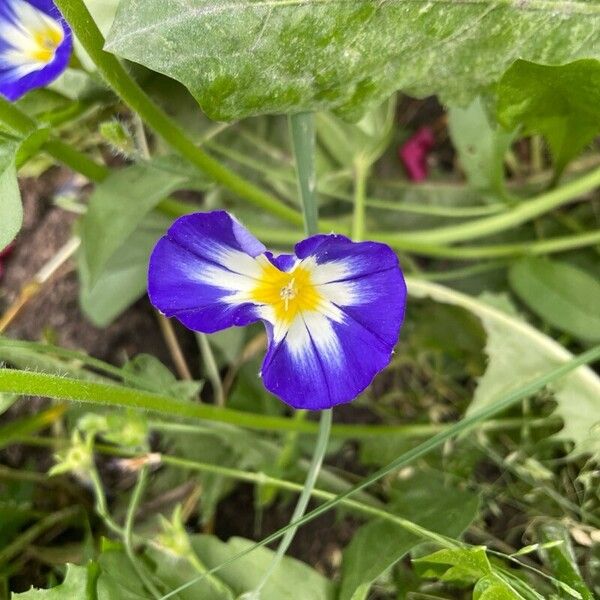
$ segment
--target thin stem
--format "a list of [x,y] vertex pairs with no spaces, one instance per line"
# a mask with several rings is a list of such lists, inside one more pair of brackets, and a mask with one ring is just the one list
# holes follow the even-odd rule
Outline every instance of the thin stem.
[[362,241],[364,236],[365,230],[366,191],[369,169],[369,165],[358,157],[354,163],[354,200],[352,238],[356,241]]
[[123,530],[112,518],[109,511],[101,479],[96,467],[93,463],[88,472],[96,500],[95,507],[97,513],[112,532],[122,538],[124,534]]
[[[402,237],[403,234],[393,234],[385,232],[368,232],[371,238],[386,243],[396,250],[405,251],[419,255],[460,260],[492,259],[557,253],[598,244],[600,243],[600,230],[595,230],[586,233],[561,237],[550,238],[546,240],[492,245],[454,247],[418,242],[413,242]],[[259,239],[277,247],[293,245],[300,235],[299,231],[256,227],[251,227],[252,231]],[[340,227],[337,231],[344,231]]]
[[[501,232],[513,228],[585,195],[600,185],[600,167],[584,176],[532,199],[523,201],[514,208],[500,214],[475,220],[462,224],[413,232],[404,232],[396,235],[396,239],[403,239],[405,243],[411,243],[420,242],[430,244],[445,244],[465,241]],[[378,234],[372,234],[378,238]]]
[[125,526],[123,534],[123,540],[126,552],[131,563],[139,578],[154,597],[159,599],[162,595],[139,563],[133,548],[133,528],[136,512],[146,487],[148,472],[148,465],[146,464],[140,470],[137,483],[133,491],[127,512]]
[[202,333],[197,333],[196,336],[200,349],[206,373],[213,389],[216,406],[225,407],[225,397],[224,390],[219,371],[214,354],[207,335]]
[[[291,519],[291,523],[295,522],[303,516],[305,512],[314,489],[323,461],[327,448],[329,440],[332,418],[332,410],[323,410],[320,417],[319,432],[306,479]],[[277,552],[267,571],[254,591],[256,599],[260,598],[260,592],[282,560],[296,534],[298,527],[292,526],[287,530],[278,547]]]
[[82,0],[57,0],[56,4],[76,34],[78,39],[106,81],[131,109],[136,113],[175,150],[215,181],[252,204],[270,213],[294,224],[302,224],[302,217],[295,210],[283,204],[279,200],[233,172],[198,147],[186,134],[179,124],[167,115],[143,90],[124,68],[114,55],[104,51],[105,40]]
[[165,317],[159,313],[156,313],[158,322],[166,344],[174,364],[181,379],[189,381],[193,379],[173,327],[172,323]]
[[299,194],[302,201],[305,231],[309,236],[318,233],[318,207],[315,194],[316,188],[316,177],[314,161],[315,147],[315,131],[314,114],[310,112],[290,115],[289,119],[290,131],[296,164]]

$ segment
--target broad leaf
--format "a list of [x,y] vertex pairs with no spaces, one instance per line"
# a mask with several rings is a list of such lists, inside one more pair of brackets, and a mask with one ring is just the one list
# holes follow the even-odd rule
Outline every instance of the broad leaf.
[[251,115],[332,109],[344,117],[357,118],[369,107],[375,105],[398,89],[415,96],[440,95],[444,101],[466,103],[497,80],[516,58],[555,64],[581,58],[597,58],[600,54],[596,33],[600,27],[600,6],[595,2],[547,0],[543,4],[510,0],[505,1],[449,2],[437,0],[355,0],[348,2],[313,0],[191,0],[122,0],[108,38],[107,50],[178,80],[188,87],[208,115],[217,120],[231,120]]
[[189,173],[184,173],[178,160],[163,157],[147,163],[140,163],[114,172],[104,181],[97,186],[89,201],[89,206],[81,224],[82,250],[91,286],[97,284],[103,269],[111,258],[133,233],[146,215],[167,195],[185,185],[190,180]]
[[[333,584],[309,566],[293,558],[284,557],[269,579],[261,593],[260,600],[296,600],[300,598],[314,600],[333,600],[334,596]],[[219,578],[238,595],[255,589],[270,566],[275,555],[273,551],[266,548],[259,548],[221,569],[218,574]],[[232,538],[226,543],[212,536],[199,535],[192,537],[192,546],[203,564],[209,569],[214,568],[254,544],[249,540],[238,538]]]
[[582,151],[600,131],[600,62],[596,60],[581,60],[562,66],[547,66],[520,60],[512,65],[502,78],[498,86],[498,118],[502,124],[511,130],[521,125],[525,134],[536,133],[544,135],[554,158],[556,171],[560,174],[568,162]]
[[584,340],[593,342],[600,341],[600,283],[593,277],[579,268],[559,261],[530,257],[515,263],[509,272],[509,278],[512,288],[523,302],[534,312],[551,325]]
[[145,293],[147,282],[147,266],[150,253],[159,237],[163,235],[170,222],[168,219],[150,214],[141,226],[115,251],[100,274],[95,284],[91,285],[87,264],[81,251],[79,255],[78,269],[80,281],[80,301],[83,312],[98,327],[106,326],[134,302]]
[[26,592],[18,594],[12,594],[11,600],[65,600],[69,599],[90,600],[94,597],[88,590],[88,568],[69,564],[67,570],[64,582],[56,587],[47,590],[39,589],[32,589]]
[[[363,526],[355,535],[343,554],[342,579],[338,600],[362,600],[366,599],[372,583],[422,540],[399,526],[386,521],[373,521]],[[439,533],[453,537],[458,537],[476,516],[479,504],[478,496],[470,492],[461,490],[444,484],[443,478],[426,473],[402,482],[402,488],[395,493],[401,502],[397,501],[387,508],[401,516]]]
[[497,201],[505,195],[504,182],[504,157],[512,141],[513,135],[490,122],[486,109],[481,98],[477,98],[466,108],[450,107],[448,114],[448,124],[453,143],[458,152],[461,164],[471,186],[493,200]]
[[15,158],[18,147],[17,142],[2,140],[0,143],[0,250],[4,249],[16,236],[21,227],[23,218],[23,212],[20,193],[18,185]]
[[[471,297],[446,287],[412,278],[407,278],[409,293],[415,297],[429,297],[436,301],[462,306],[480,318],[487,334],[486,352],[489,363],[486,371],[479,381],[474,398],[469,408],[470,413],[492,403],[500,396],[520,386],[525,382],[572,358],[572,354],[554,340],[535,329],[513,312],[507,302],[498,302],[498,298],[490,297],[483,299]],[[563,428],[555,437],[573,442],[575,454],[587,452],[600,453],[600,378],[588,367],[580,367],[571,374],[564,377],[551,386],[557,405],[555,411],[563,420]]]

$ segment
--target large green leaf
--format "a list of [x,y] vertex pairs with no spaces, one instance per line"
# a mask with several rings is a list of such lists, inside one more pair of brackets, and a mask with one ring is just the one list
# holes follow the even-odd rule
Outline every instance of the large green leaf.
[[16,142],[2,140],[0,143],[0,250],[6,247],[14,238],[20,229],[23,218],[23,213],[19,188],[18,185],[15,158],[18,147]]
[[[452,537],[458,537],[476,516],[480,500],[476,494],[445,484],[444,478],[433,473],[420,474],[403,482],[397,495],[401,502],[396,501],[390,508],[396,513],[431,530]],[[341,587],[337,600],[364,600],[367,596],[372,583],[416,545],[422,540],[399,526],[386,521],[374,521],[365,525],[357,532],[344,552]]]
[[[489,295],[483,298],[474,298],[440,285],[412,278],[407,278],[409,293],[415,297],[428,297],[436,301],[461,306],[479,317],[487,334],[486,353],[488,357],[488,368],[479,381],[469,413],[493,403],[504,394],[517,388],[525,382],[555,366],[571,359],[573,355],[558,343],[534,328],[517,315],[506,300]],[[581,367],[568,376],[562,378],[551,386],[557,405],[555,411],[563,420],[563,427],[556,437],[574,442],[574,453],[588,452],[600,454],[600,378],[588,367]]]
[[[547,66],[520,60],[512,65],[502,78],[498,86],[498,120],[511,130],[522,125],[525,133],[539,133],[545,136],[553,155],[557,172],[561,172],[569,161],[580,153],[583,149],[600,131],[600,62],[596,60],[581,60],[562,66]],[[599,37],[596,33],[596,45]]]
[[12,594],[11,600],[65,600],[69,599],[86,600],[90,600],[94,597],[92,593],[88,591],[88,569],[84,567],[72,565],[68,564],[64,582],[56,587],[47,590],[41,589],[32,589],[26,592],[18,594]]
[[527,306],[551,325],[585,340],[593,342],[600,341],[600,283],[587,272],[566,263],[548,259],[529,257],[519,261],[509,270],[509,278],[512,288]]
[[188,0],[122,0],[109,35],[107,50],[177,79],[188,87],[210,117],[224,121],[257,114],[333,109],[343,116],[354,118],[398,89],[418,97],[438,93],[443,100],[465,103],[499,79],[507,67],[517,58],[552,64],[600,56],[600,7],[597,2],[552,0],[482,0],[448,2],[443,0]]
[[190,181],[190,173],[184,171],[180,161],[171,157],[161,157],[150,162],[137,164],[114,172],[104,181],[97,186],[90,199],[88,209],[82,221],[80,230],[83,256],[86,263],[90,284],[95,285],[108,261],[133,233],[144,218],[163,198],[172,192],[185,186]]

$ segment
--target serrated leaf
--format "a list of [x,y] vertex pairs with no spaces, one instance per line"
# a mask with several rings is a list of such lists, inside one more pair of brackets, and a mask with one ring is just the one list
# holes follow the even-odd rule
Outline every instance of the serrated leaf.
[[509,271],[509,280],[513,289],[522,301],[535,313],[551,325],[584,340],[592,342],[600,341],[600,283],[593,277],[584,271],[570,264],[544,258],[528,257],[515,263]]
[[454,145],[459,154],[460,162],[470,184],[473,188],[481,192],[492,201],[497,201],[505,195],[504,182],[504,157],[513,139],[513,134],[491,123],[482,99],[478,98],[466,107],[450,107],[448,114],[448,127]]
[[[366,524],[355,534],[343,554],[342,579],[338,600],[364,600],[367,596],[372,583],[422,540],[390,522],[377,520]],[[405,518],[436,532],[453,537],[458,537],[476,516],[479,505],[478,495],[444,484],[443,477],[436,477],[430,473],[424,473],[402,482],[402,488],[395,493],[402,503],[395,502],[387,509]]]
[[87,590],[88,578],[88,569],[84,567],[68,564],[65,579],[62,584],[48,590],[40,589],[32,589],[26,592],[11,595],[11,600],[51,600],[92,599]]
[[[471,297],[446,287],[409,277],[407,280],[409,291],[414,297],[429,297],[436,301],[458,305],[472,312],[480,318],[487,334],[486,353],[488,357],[488,368],[478,383],[474,398],[468,409],[469,413],[491,404],[498,398],[548,370],[571,359],[573,355],[553,339],[532,327],[516,314],[507,300],[489,295],[482,298]],[[600,378],[588,367],[580,367],[572,373],[562,378],[550,386],[557,403],[555,411],[563,420],[563,429],[554,437],[574,442],[573,454],[589,453],[600,454]]]
[[521,125],[525,134],[538,133],[544,135],[554,158],[556,172],[560,174],[569,161],[580,153],[600,131],[600,62],[596,60],[580,60],[563,66],[550,66],[518,60],[509,68],[500,81],[497,88],[498,99],[497,112],[499,121],[511,130]]
[[344,117],[354,119],[398,90],[421,97],[437,93],[446,102],[466,103],[494,83],[516,58],[555,64],[577,59],[599,57],[600,6],[594,2],[560,0],[449,2],[437,0],[357,0],[348,3],[325,0],[126,0],[122,1],[107,40],[107,50],[174,78],[187,86],[210,117],[219,120],[231,120],[252,115],[332,109]]
[[2,140],[0,143],[0,250],[4,249],[15,237],[21,228],[23,217],[23,212],[20,193],[17,179],[16,162],[16,155],[18,148],[18,143],[11,141]]

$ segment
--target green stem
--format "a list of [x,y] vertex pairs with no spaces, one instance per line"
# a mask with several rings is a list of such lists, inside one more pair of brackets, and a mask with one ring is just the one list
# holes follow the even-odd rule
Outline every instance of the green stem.
[[[311,421],[251,413],[204,404],[185,403],[172,397],[156,394],[118,385],[68,378],[63,376],[10,369],[0,369],[0,392],[11,393],[29,396],[39,396],[109,407],[121,407],[144,410],[175,419],[179,418],[226,423],[257,430],[286,432],[294,432],[313,435],[317,434],[317,424]],[[376,425],[344,424],[334,424],[332,428],[332,435],[342,438],[359,439],[382,436],[422,437],[447,431],[451,426],[446,424]],[[499,429],[519,427],[521,420],[503,420],[489,424],[489,429]],[[157,422],[154,427],[163,429],[174,428],[185,425]],[[19,437],[29,432],[18,431]]]
[[225,395],[219,371],[211,345],[206,334],[202,333],[197,333],[196,336],[200,349],[207,377],[211,383],[216,404],[221,407],[225,407]]
[[51,514],[43,518],[19,535],[19,537],[11,543],[5,546],[0,552],[0,565],[12,560],[16,555],[30,546],[33,541],[46,532],[61,523],[70,522],[79,514],[81,510],[79,506],[73,506]]
[[[373,239],[386,243],[396,250],[405,251],[419,255],[460,260],[471,260],[504,258],[534,255],[542,255],[567,251],[600,243],[600,230],[594,230],[586,233],[568,236],[551,238],[546,240],[493,245],[454,247],[418,242],[412,242],[404,238],[402,234],[393,234],[382,232],[370,232],[369,236]],[[253,227],[252,231],[260,239],[272,245],[286,247],[294,244],[298,240],[300,233],[293,230]]]
[[29,135],[37,129],[37,123],[25,113],[18,108],[12,103],[0,96],[0,121],[11,129],[13,133],[23,136]]
[[142,565],[140,565],[133,548],[133,528],[136,512],[144,492],[146,486],[148,474],[148,466],[144,465],[140,470],[137,483],[132,494],[127,512],[125,526],[123,534],[123,540],[127,556],[141,581],[155,598],[159,599],[162,595],[145,571]]
[[[511,229],[572,201],[597,188],[600,184],[600,167],[578,179],[543,194],[533,199],[523,201],[516,207],[503,213],[457,225],[412,232],[396,234],[394,239],[402,240],[405,243],[446,244],[469,240]],[[380,234],[372,233],[376,239],[380,239]]]
[[[600,358],[600,344],[566,363],[530,381],[527,385],[506,394],[496,400],[492,405],[475,412],[454,425],[447,430],[436,435],[399,456],[390,463],[364,479],[360,483],[313,510],[300,519],[291,523],[241,552],[231,557],[214,568],[208,573],[213,574],[252,552],[256,549],[267,545],[283,536],[288,528],[301,526],[311,521],[351,496],[375,483],[397,469],[401,468],[428,454],[439,447],[447,441],[469,431],[479,423],[499,414],[569,373],[580,366],[594,362]],[[166,600],[175,596],[181,591],[193,585],[204,577],[200,577],[188,582],[164,596],[161,600]]]
[[196,146],[179,125],[172,119],[151,99],[128,73],[114,55],[104,51],[105,40],[82,0],[57,0],[56,4],[72,28],[80,42],[106,81],[131,109],[136,113],[175,150],[215,181],[252,204],[283,219],[295,224],[302,224],[302,217],[295,210],[283,204],[279,200],[233,172]]
[[318,233],[318,207],[315,194],[316,188],[316,177],[314,161],[315,147],[315,131],[314,114],[309,112],[290,115],[289,120],[290,131],[296,164],[299,194],[302,201],[305,231],[309,236]]
[[362,241],[364,236],[365,230],[366,190],[369,171],[369,164],[358,158],[354,161],[354,200],[352,236],[355,242]]
[[123,530],[112,518],[109,511],[104,490],[101,479],[96,467],[93,463],[88,472],[94,492],[96,502],[95,503],[95,510],[105,524],[113,533],[122,538],[124,534]]

